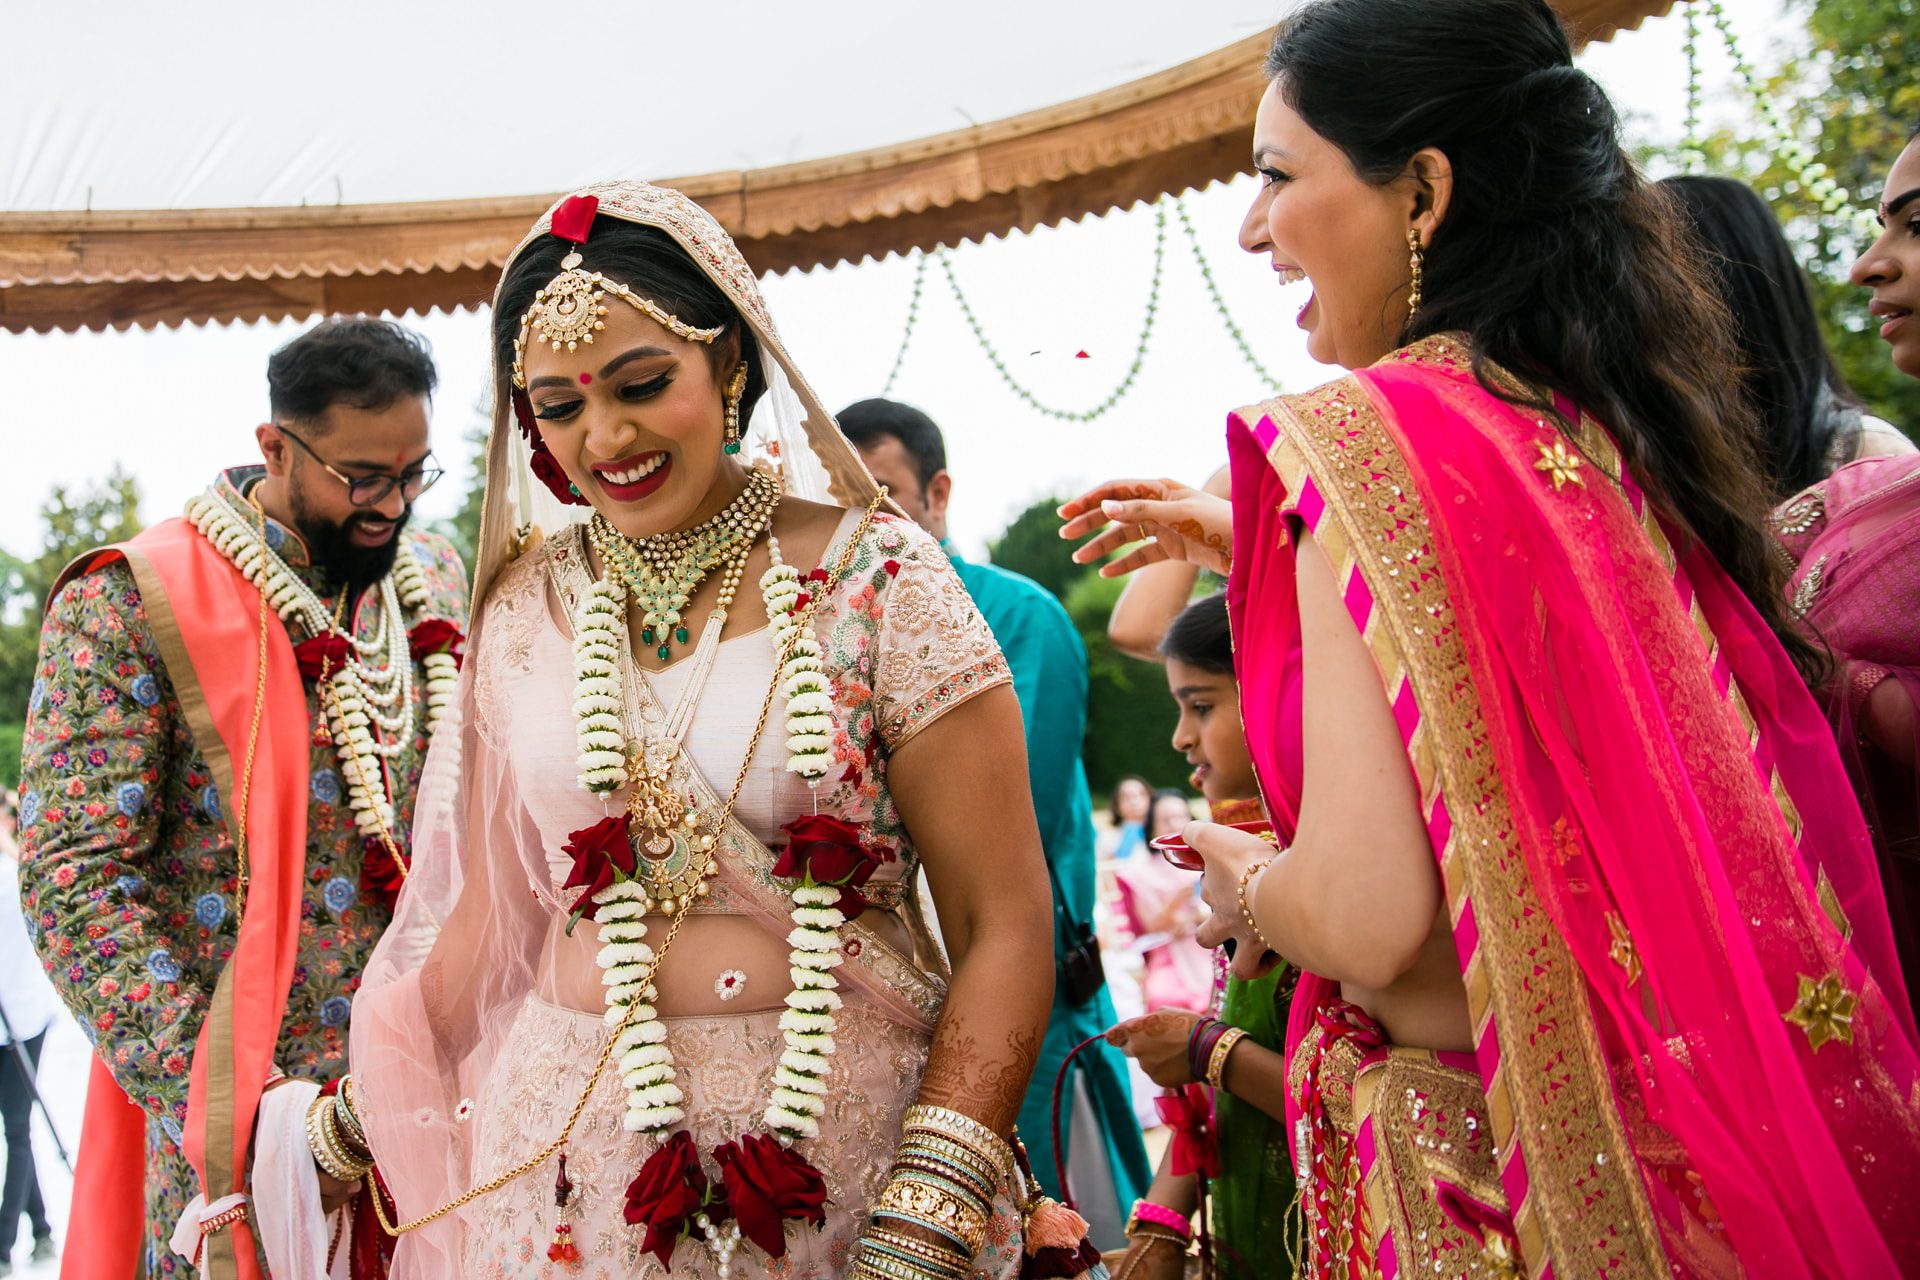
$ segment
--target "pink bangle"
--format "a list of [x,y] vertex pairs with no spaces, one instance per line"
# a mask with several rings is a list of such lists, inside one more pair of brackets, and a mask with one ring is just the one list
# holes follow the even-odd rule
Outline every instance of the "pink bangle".
[[1150,1223],[1167,1229],[1176,1233],[1183,1242],[1191,1239],[1191,1226],[1189,1217],[1165,1206],[1143,1199],[1136,1201],[1133,1207],[1133,1217],[1136,1223]]

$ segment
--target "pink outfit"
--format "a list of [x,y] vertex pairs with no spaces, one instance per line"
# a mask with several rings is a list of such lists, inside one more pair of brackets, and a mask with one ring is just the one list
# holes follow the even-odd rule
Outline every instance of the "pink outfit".
[[1142,994],[1146,1009],[1175,1008],[1204,1013],[1210,1003],[1213,962],[1210,951],[1196,943],[1193,935],[1203,912],[1195,895],[1198,875],[1173,866],[1157,853],[1147,849],[1139,856],[1119,866],[1116,872],[1121,912],[1129,931],[1137,938],[1160,934],[1168,939],[1143,951]]
[[[412,878],[356,1001],[351,1050],[358,1105],[402,1218],[423,1215],[540,1151],[559,1134],[607,1039],[594,924],[562,928],[579,890],[560,890],[572,863],[560,850],[570,832],[600,819],[601,803],[578,786],[568,610],[588,585],[578,527],[559,533],[503,571],[478,613],[462,688],[461,758],[435,753],[421,797]],[[839,1027],[823,1133],[800,1147],[827,1179],[825,1230],[788,1229],[788,1256],[772,1273],[801,1280],[838,1275],[892,1162],[902,1110],[914,1100],[945,991],[946,966],[925,926],[913,882],[918,862],[885,784],[887,755],[952,707],[1008,679],[1005,661],[937,544],[907,523],[883,518],[864,536],[851,572],[815,619],[835,703],[835,764],[816,795],[820,811],[857,823],[888,859],[868,888],[898,905],[871,909],[844,930]],[[688,1096],[686,1125],[703,1148],[759,1128],[780,1048],[790,902],[769,874],[780,826],[812,810],[816,794],[788,771],[778,713],[756,752],[718,859],[722,869],[660,971],[660,1009]],[[554,1276],[577,1280],[665,1274],[623,1217],[625,1191],[652,1144],[622,1129],[623,1089],[611,1066],[597,1086],[567,1147],[578,1272],[547,1262],[556,1169],[553,1160],[399,1241],[395,1277]],[[678,780],[709,813],[731,787],[775,667],[766,632],[724,641],[684,744],[693,767]],[[696,988],[769,946],[780,961],[751,969],[736,1012],[675,1016],[675,989]],[[629,725],[663,725],[692,663],[643,677],[629,665]],[[1019,1266],[1019,1220],[1003,1191],[977,1271],[998,1277]],[[714,1275],[712,1254],[684,1241],[673,1257],[673,1275]],[[768,1259],[751,1246],[734,1255],[733,1276],[767,1275]],[[830,564],[860,516],[849,512],[826,559]]]
[[1420,794],[1453,926],[1476,1044],[1468,1055],[1393,1046],[1324,979],[1303,974],[1289,1032],[1290,1102],[1316,1272],[1340,1275],[1516,1266],[1528,1275],[1889,1275],[1920,1253],[1920,1061],[1865,830],[1818,710],[1768,630],[1709,555],[1685,543],[1636,486],[1604,428],[1582,417],[1571,439],[1546,416],[1494,397],[1475,380],[1463,342],[1428,339],[1344,380],[1244,412],[1231,422],[1236,560],[1229,593],[1250,749],[1277,827],[1291,833],[1301,804],[1292,537],[1309,530],[1331,561],[1354,623],[1374,650]]
[[[1798,563],[1788,593],[1811,635],[1829,647],[1837,665],[1822,694],[1840,751],[1872,831],[1896,942],[1911,998],[1920,982],[1920,456],[1875,457],[1848,465],[1783,505],[1776,516],[1776,533]],[[1893,738],[1899,729],[1879,726],[1904,699],[1910,726],[1903,759]]]

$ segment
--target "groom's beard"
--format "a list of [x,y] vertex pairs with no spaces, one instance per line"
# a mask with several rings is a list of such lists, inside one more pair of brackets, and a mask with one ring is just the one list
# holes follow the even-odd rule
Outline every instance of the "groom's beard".
[[387,576],[396,561],[403,533],[411,515],[411,507],[406,507],[395,521],[392,536],[384,544],[369,547],[353,544],[350,535],[356,527],[387,522],[385,517],[371,514],[356,514],[340,522],[327,520],[306,509],[297,491],[290,494],[295,528],[306,543],[313,565],[331,586],[344,586],[353,597]]

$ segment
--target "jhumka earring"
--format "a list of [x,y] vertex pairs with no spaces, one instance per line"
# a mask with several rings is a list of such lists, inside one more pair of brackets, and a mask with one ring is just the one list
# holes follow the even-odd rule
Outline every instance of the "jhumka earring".
[[602,303],[607,294],[615,294],[682,340],[711,345],[724,331],[724,326],[696,329],[621,283],[583,269],[580,247],[586,243],[599,204],[597,196],[577,195],[562,203],[551,218],[551,234],[577,246],[562,260],[562,270],[539,291],[523,316],[514,344],[513,386],[525,390],[524,353],[529,336],[550,344],[551,349],[572,351],[595,342],[595,335],[604,329],[608,310]]
[[723,453],[728,456],[738,455],[742,447],[742,431],[740,421],[740,410],[748,376],[748,364],[743,360],[736,368],[725,391],[725,425],[723,437]]
[[1408,323],[1412,321],[1422,300],[1422,280],[1425,250],[1418,228],[1409,228],[1407,238],[1410,251],[1411,285],[1408,303]]

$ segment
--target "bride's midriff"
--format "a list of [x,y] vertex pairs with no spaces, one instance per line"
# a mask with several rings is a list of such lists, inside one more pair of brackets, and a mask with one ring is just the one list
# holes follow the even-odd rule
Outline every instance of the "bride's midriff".
[[[654,979],[657,1012],[664,1017],[720,1013],[735,1014],[779,1008],[792,988],[789,943],[754,920],[738,915],[699,914],[686,917]],[[596,958],[603,945],[592,922],[580,922],[570,937],[564,932],[565,918],[554,917],[543,951],[538,989],[543,999],[561,1007],[596,1013],[605,1010],[604,987]],[[887,941],[904,951],[908,948],[903,927],[888,913],[870,911],[862,922],[876,928]],[[671,922],[664,916],[648,916],[645,943],[657,950],[666,937]],[[729,972],[743,976],[733,984],[737,994],[723,1000],[721,980]]]

